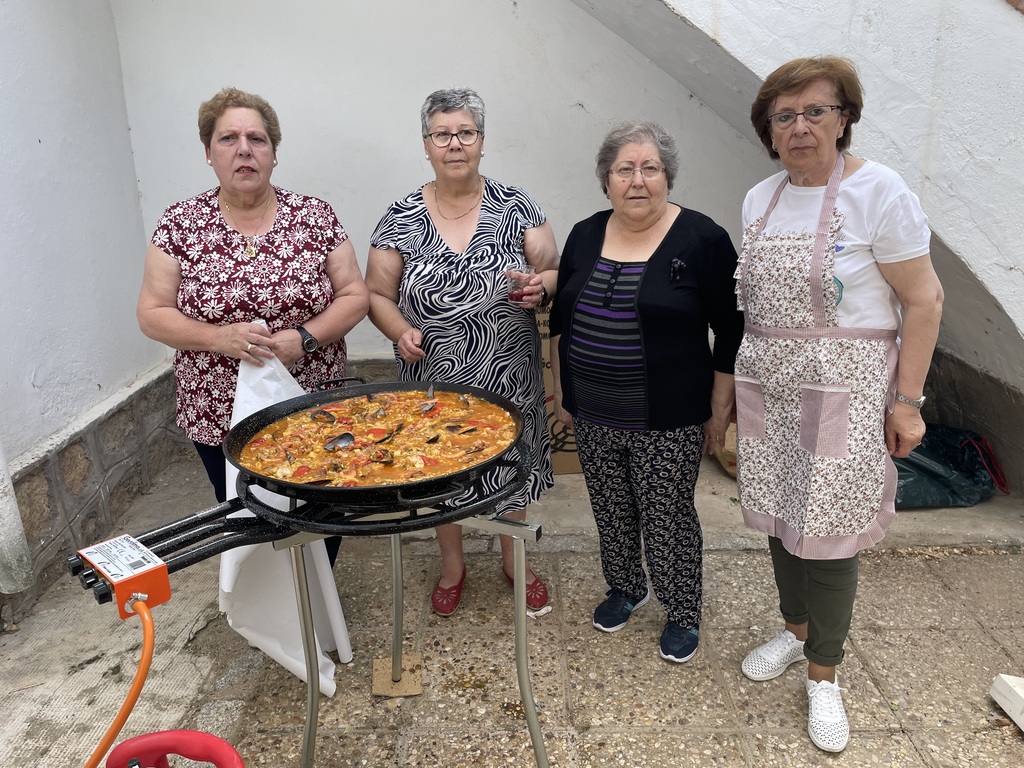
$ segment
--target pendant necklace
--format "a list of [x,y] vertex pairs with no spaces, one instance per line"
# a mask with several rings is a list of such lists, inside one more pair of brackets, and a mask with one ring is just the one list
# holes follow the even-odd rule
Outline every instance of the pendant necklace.
[[444,220],[452,221],[460,219],[466,216],[473,211],[482,200],[483,184],[483,179],[481,179],[479,194],[479,198],[465,213],[452,217],[446,217],[440,207],[437,194],[437,183],[435,180],[433,191],[435,203],[438,212]]
[[[255,257],[256,253],[256,242],[257,234],[262,226],[271,200],[275,199],[275,194],[272,192],[264,206],[263,212],[260,220],[252,236],[244,235],[234,219],[233,214],[231,223],[233,227],[243,235],[246,244],[243,253],[244,258],[251,259]],[[221,204],[227,213],[231,214],[231,207],[225,200],[221,199]]]

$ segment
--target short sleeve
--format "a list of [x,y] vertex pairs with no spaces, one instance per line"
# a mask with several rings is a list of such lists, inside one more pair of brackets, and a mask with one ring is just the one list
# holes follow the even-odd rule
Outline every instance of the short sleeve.
[[397,227],[393,207],[390,206],[378,223],[370,239],[370,247],[382,250],[395,249],[397,242]]
[[895,197],[882,213],[878,226],[872,241],[872,253],[876,261],[882,263],[893,263],[922,256],[930,252],[930,230],[927,217],[914,193],[907,189]]

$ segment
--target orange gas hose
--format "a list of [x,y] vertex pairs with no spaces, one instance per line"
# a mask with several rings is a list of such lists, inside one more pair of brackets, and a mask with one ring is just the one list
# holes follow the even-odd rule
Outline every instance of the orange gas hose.
[[145,602],[141,600],[136,600],[131,603],[132,609],[139,615],[143,630],[143,643],[142,654],[137,672],[127,696],[116,716],[100,743],[85,764],[85,768],[97,768],[119,734],[138,700],[145,682],[153,656],[155,641],[155,631],[151,613]]

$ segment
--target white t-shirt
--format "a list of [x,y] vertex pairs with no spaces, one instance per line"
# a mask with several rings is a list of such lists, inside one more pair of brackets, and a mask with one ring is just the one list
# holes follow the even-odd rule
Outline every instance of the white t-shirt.
[[[930,232],[927,219],[917,197],[894,171],[873,161],[866,161],[864,165],[841,183],[836,206],[846,216],[836,244],[835,278],[838,283],[837,319],[840,327],[898,329],[900,322],[900,306],[895,293],[881,274],[877,263],[893,263],[929,254]],[[764,234],[769,235],[790,232],[802,234],[815,232],[826,187],[803,187],[787,184],[765,227]],[[743,230],[764,213],[775,191],[787,174],[783,171],[761,182],[747,193],[742,211]]]

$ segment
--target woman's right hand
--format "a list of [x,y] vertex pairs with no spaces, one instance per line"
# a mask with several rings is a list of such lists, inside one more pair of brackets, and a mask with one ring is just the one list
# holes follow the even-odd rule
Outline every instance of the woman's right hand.
[[219,327],[219,334],[217,346],[212,350],[221,354],[261,365],[260,357],[268,359],[275,357],[275,353],[263,347],[270,341],[271,337],[269,330],[260,324],[252,323],[237,323]]
[[426,356],[421,346],[422,340],[422,333],[419,329],[410,326],[408,329],[401,333],[396,343],[398,354],[401,359],[407,364],[412,364],[421,360]]

